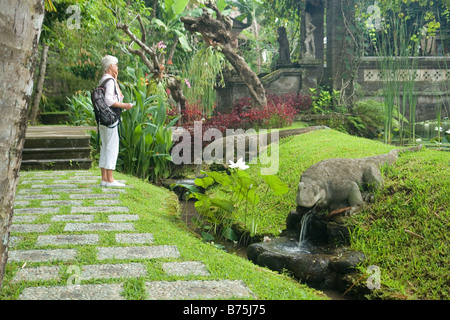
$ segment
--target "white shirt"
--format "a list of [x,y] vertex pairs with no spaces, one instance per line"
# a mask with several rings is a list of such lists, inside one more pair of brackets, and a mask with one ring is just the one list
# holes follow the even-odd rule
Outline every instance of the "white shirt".
[[[102,78],[100,79],[99,84],[100,86],[107,78],[111,78],[114,80],[112,81],[108,81],[105,85],[105,100],[106,104],[110,107],[116,102],[122,102],[124,97],[118,89],[115,90],[114,86],[116,85],[116,81],[115,80],[111,75],[107,74],[103,74]],[[117,90],[117,95],[116,93]]]

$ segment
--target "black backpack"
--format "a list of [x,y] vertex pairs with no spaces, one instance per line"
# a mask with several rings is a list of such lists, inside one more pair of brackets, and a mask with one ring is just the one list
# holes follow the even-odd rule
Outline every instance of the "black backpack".
[[[94,89],[91,93],[91,98],[95,114],[96,121],[98,125],[100,124],[110,127],[108,128],[113,128],[117,125],[110,126],[120,119],[120,112],[114,112],[105,102],[105,87],[106,82],[110,80],[115,80],[112,78],[107,78],[101,85]],[[114,86],[116,95],[117,93],[116,86]]]

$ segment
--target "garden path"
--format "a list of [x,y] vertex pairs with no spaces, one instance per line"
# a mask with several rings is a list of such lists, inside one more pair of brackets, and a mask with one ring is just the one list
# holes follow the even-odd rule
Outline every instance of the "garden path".
[[[25,185],[17,191],[11,235],[11,245],[8,262],[16,261],[20,264],[11,282],[20,282],[25,287],[18,299],[49,300],[122,300],[127,298],[124,292],[124,283],[127,279],[145,277],[151,272],[144,263],[148,259],[164,259],[163,272],[179,276],[181,280],[169,281],[145,281],[145,292],[148,299],[218,299],[255,297],[243,281],[227,280],[182,280],[184,276],[192,279],[192,275],[197,275],[204,279],[210,275],[206,267],[201,261],[181,261],[180,252],[176,244],[155,245],[152,230],[144,233],[136,231],[135,224],[139,222],[140,217],[121,204],[119,195],[130,187],[120,188],[93,188],[99,185],[99,178],[92,171],[72,171],[44,171],[22,172],[20,182]],[[95,255],[95,263],[85,264],[83,254],[86,248],[93,248],[91,255]],[[114,234],[114,241],[109,245],[100,244],[105,234]],[[32,238],[35,242],[25,250],[21,250],[19,244]]]

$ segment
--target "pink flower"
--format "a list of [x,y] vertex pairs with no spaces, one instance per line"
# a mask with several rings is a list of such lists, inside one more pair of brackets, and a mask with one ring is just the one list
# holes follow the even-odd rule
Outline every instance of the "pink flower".
[[165,42],[161,41],[157,43],[157,48],[160,50],[165,49],[167,46],[163,43]]
[[186,78],[185,77],[184,81],[188,88],[191,88],[191,85],[188,79]]

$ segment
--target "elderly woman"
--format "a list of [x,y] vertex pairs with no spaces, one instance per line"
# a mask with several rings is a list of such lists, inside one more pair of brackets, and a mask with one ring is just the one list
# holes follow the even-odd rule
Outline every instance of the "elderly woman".
[[[101,169],[102,180],[100,186],[111,187],[123,187],[125,185],[113,179],[113,171],[115,170],[119,149],[118,121],[110,126],[99,125],[99,132],[102,143],[100,149],[100,153],[99,166]],[[130,103],[123,103],[123,96],[117,82],[118,68],[118,60],[115,56],[106,55],[101,61],[102,68],[104,73],[99,82],[100,86],[107,78],[111,78],[114,80],[105,82],[105,102],[112,110],[120,116],[122,109],[127,110],[131,109],[134,106]]]

